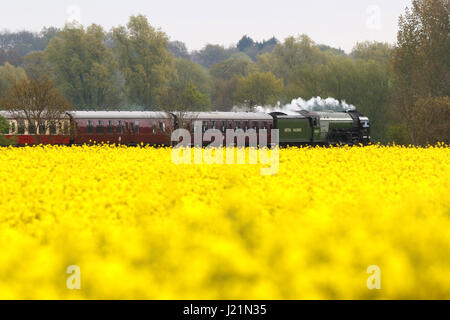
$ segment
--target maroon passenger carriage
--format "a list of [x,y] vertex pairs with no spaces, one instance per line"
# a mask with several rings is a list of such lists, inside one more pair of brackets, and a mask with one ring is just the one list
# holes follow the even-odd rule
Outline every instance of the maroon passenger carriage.
[[[262,113],[238,112],[188,112],[181,115],[183,119],[179,120],[177,114],[174,114],[176,128],[182,127],[190,132],[192,141],[191,140],[191,145],[196,145],[197,141],[194,141],[197,130],[201,130],[203,136],[210,129],[212,133],[219,132],[223,135],[223,145],[227,145],[227,131],[231,130],[234,133],[243,132],[245,136],[245,145],[249,145],[249,140],[250,130],[253,129],[256,136],[256,142],[259,146],[260,142],[269,144],[271,140],[271,131],[273,128],[273,117],[268,114]],[[202,139],[203,146],[211,144],[215,139]],[[260,137],[259,133],[263,131],[266,133],[267,139],[266,141],[260,141]],[[239,141],[232,137],[235,141],[230,144],[235,144]]]
[[[202,130],[202,137],[207,130],[221,132],[224,138],[223,143],[226,144],[226,130],[241,131],[249,135],[249,130],[254,129],[256,133],[266,131],[270,144],[270,133],[273,126],[273,119],[270,115],[263,113],[235,112],[198,112],[172,113],[149,111],[72,111],[66,113],[62,118],[52,122],[45,128],[40,128],[35,124],[31,124],[23,118],[18,119],[7,112],[0,112],[10,123],[10,127],[7,138],[17,137],[16,141],[19,145],[46,144],[68,145],[73,144],[80,145],[85,144],[104,143],[134,145],[141,144],[159,146],[167,146],[172,145],[171,138],[172,131],[180,127],[190,131],[192,139],[191,144],[195,144],[194,137],[198,130]],[[209,145],[212,141],[202,140],[203,145]],[[245,143],[248,144],[248,136]]]
[[173,121],[173,117],[165,112],[131,111],[74,111],[68,113],[71,118],[71,122],[74,129],[74,135],[72,139],[73,144],[111,143],[116,144],[137,145],[142,143],[152,145],[170,145],[170,129]]
[[9,127],[8,131],[5,135],[6,138],[13,140],[15,144],[22,145],[50,144],[59,145],[66,145],[71,143],[71,119],[69,115],[64,115],[58,119],[44,121],[40,124],[34,122],[28,121],[24,114],[18,113],[13,113],[6,111],[0,111],[0,116],[4,117],[9,123]]
[[[189,131],[191,135],[191,145],[195,144],[194,137],[197,130],[201,130],[203,135],[207,130],[220,131],[224,137],[223,143],[226,144],[226,130],[241,130],[246,133],[253,128],[257,134],[262,130],[266,130],[269,144],[270,142],[270,132],[273,127],[273,119],[270,115],[263,113],[235,112],[179,112],[171,113],[146,111],[142,112],[138,111],[127,112],[121,111],[110,112],[106,111],[77,111],[69,113],[75,133],[72,142],[78,144],[100,143],[100,142],[131,145],[143,144],[148,145],[158,145],[165,146],[172,145],[171,134],[174,129],[183,128]],[[211,144],[211,140],[202,140],[203,145]],[[245,143],[249,142],[247,137]]]

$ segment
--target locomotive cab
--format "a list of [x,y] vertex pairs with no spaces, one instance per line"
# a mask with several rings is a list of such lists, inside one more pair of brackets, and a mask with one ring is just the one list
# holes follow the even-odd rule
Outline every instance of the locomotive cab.
[[368,117],[366,117],[360,116],[359,119],[360,125],[360,129],[362,141],[363,144],[367,144],[370,143],[371,138],[370,133],[370,121]]

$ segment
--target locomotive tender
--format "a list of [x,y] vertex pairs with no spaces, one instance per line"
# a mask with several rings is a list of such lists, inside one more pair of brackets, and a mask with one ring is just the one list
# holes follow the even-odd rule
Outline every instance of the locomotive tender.
[[[16,137],[16,143],[20,145],[46,144],[69,145],[73,144],[110,143],[115,144],[168,146],[172,145],[171,138],[171,133],[174,129],[184,128],[194,135],[197,129],[205,132],[210,129],[217,130],[225,134],[227,130],[241,130],[246,133],[253,128],[257,134],[263,130],[267,133],[269,144],[271,141],[271,129],[279,129],[279,145],[284,146],[305,145],[368,144],[370,140],[370,123],[368,118],[361,115],[355,111],[339,112],[320,112],[300,111],[295,115],[278,112],[271,113],[235,112],[192,112],[181,114],[150,111],[74,111],[68,112],[60,119],[50,121],[46,125],[42,125],[30,123],[23,117],[12,116],[9,112],[0,111],[0,114],[10,122],[9,132],[4,135],[8,138]],[[209,145],[211,141],[203,141],[204,145]],[[197,127],[201,122],[201,128]]]

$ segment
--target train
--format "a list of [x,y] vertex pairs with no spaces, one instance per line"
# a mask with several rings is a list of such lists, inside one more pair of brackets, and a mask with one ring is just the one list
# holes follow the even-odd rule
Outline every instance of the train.
[[[226,135],[227,130],[238,131],[245,134],[252,132],[259,136],[264,131],[268,143],[276,143],[281,146],[312,145],[366,145],[370,143],[370,119],[355,111],[336,112],[330,111],[317,112],[301,110],[294,114],[281,112],[264,113],[258,112],[187,112],[135,111],[69,111],[59,118],[39,123],[27,121],[25,117],[14,115],[6,111],[0,111],[0,115],[9,120],[9,131],[4,133],[5,137],[9,139],[14,139],[17,145],[51,144],[58,145],[77,145],[101,143],[132,145],[170,146],[176,144],[171,138],[171,133],[176,129],[183,129],[192,134],[192,140],[189,144],[194,145],[194,136],[201,131],[202,135],[211,129],[217,132],[221,132],[225,136],[223,144],[227,144]],[[201,140],[203,145],[209,145],[214,139],[210,138]],[[273,129],[278,129],[276,142],[273,133]],[[249,141],[247,136],[245,143]]]

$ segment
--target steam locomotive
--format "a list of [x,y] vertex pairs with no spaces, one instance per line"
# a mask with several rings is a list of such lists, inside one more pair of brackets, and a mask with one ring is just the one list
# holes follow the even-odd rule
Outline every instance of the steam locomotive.
[[[74,111],[68,112],[59,119],[51,120],[40,123],[28,122],[25,117],[18,116],[4,111],[0,111],[1,115],[9,121],[9,132],[5,133],[6,137],[14,140],[19,145],[51,144],[62,145],[102,143],[133,145],[140,145],[169,146],[174,144],[171,138],[171,134],[175,129],[182,128],[195,135],[201,131],[202,136],[206,137],[205,133],[209,130],[220,132],[225,136],[227,131],[231,130],[242,133],[265,133],[269,143],[273,142],[272,129],[278,129],[278,142],[280,146],[309,145],[333,145],[342,144],[346,145],[365,144],[370,143],[370,123],[368,118],[355,111],[337,112],[322,112],[300,111],[294,115],[281,112],[266,113],[252,112],[204,112],[172,113],[148,111]],[[213,139],[203,139],[203,145],[209,145]]]

